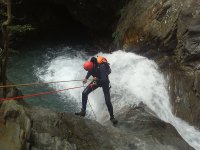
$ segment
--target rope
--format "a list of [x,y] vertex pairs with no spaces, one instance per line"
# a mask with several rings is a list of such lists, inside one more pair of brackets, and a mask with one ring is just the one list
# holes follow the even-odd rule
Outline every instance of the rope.
[[61,92],[64,91],[72,89],[76,89],[84,87],[82,86],[78,86],[80,87],[75,87],[67,88],[60,90],[55,90],[47,92],[36,93],[34,94],[30,94],[22,96],[11,97],[7,98],[0,98],[0,101],[12,100],[21,99],[33,97],[44,95],[55,93]]
[[97,120],[96,116],[92,107],[88,99],[88,102],[90,106],[92,111],[95,118],[95,120]]
[[[88,100],[89,106],[90,106],[92,111],[95,118],[96,121],[97,119],[97,118],[91,105],[89,101],[89,98]],[[84,83],[83,86],[85,89]]]
[[58,83],[65,82],[70,82],[83,81],[81,80],[69,80],[67,81],[60,81],[48,82],[44,82],[32,83],[20,84],[6,85],[0,86],[0,88],[9,87],[23,86],[30,86],[35,85],[48,84]]
[[[34,97],[44,95],[56,93],[61,92],[72,89],[84,88],[85,87],[83,83],[83,86],[75,87],[67,88],[60,90],[55,90],[47,92],[43,92],[31,94],[24,95],[20,96],[12,97],[4,98],[0,98],[0,101],[13,100],[22,99]],[[32,83],[20,84],[6,85],[0,86],[0,88],[14,87],[25,86],[31,86],[35,85],[48,84],[58,83],[65,82],[69,82],[84,81],[82,80],[69,80],[67,81],[60,81],[48,82],[44,82]],[[92,111],[95,118],[96,121],[96,117],[97,118],[91,105],[88,99],[88,102],[90,106]]]

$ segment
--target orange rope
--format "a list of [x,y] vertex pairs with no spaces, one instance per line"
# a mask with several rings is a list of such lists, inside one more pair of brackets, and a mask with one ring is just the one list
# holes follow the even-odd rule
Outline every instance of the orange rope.
[[13,100],[21,99],[26,98],[34,97],[44,95],[55,93],[56,93],[68,90],[72,89],[76,89],[84,87],[85,86],[80,86],[78,87],[73,87],[60,90],[55,90],[47,92],[36,93],[34,94],[30,94],[22,96],[11,97],[5,98],[0,98],[0,101]]
[[0,86],[0,88],[9,87],[23,86],[30,86],[35,85],[48,84],[56,83],[67,82],[71,82],[80,81],[84,81],[82,80],[71,80],[67,81],[59,81],[49,82],[45,82],[33,83],[21,84],[7,85]]

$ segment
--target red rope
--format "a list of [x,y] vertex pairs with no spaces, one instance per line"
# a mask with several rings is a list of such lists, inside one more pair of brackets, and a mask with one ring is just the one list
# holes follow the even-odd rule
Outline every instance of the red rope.
[[84,87],[85,86],[80,86],[78,87],[67,88],[65,89],[59,90],[55,90],[47,92],[43,92],[39,93],[31,94],[20,96],[12,97],[4,98],[0,98],[0,101],[12,100],[21,99],[33,97],[44,95],[55,93],[61,92],[64,91],[72,89],[75,89]]

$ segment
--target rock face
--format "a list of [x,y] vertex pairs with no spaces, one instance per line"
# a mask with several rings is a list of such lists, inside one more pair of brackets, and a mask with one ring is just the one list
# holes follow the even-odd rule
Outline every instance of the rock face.
[[[31,31],[21,32],[12,32],[11,40],[14,47],[22,45],[27,41],[40,40],[41,36],[47,38],[56,36],[57,38],[61,37],[65,38],[69,38],[69,41],[73,36],[76,40],[82,37],[81,39],[88,39],[96,44],[97,40],[103,45],[107,42],[107,46],[112,40],[112,33],[115,27],[120,16],[120,10],[128,0],[94,0],[96,1],[88,0],[28,0],[24,0],[19,3],[12,5],[12,9],[13,19],[12,25],[25,25],[29,24],[34,29]],[[2,5],[0,1],[0,25],[6,18],[5,16],[6,12],[5,5]],[[105,42],[101,41],[105,38]],[[0,47],[2,44],[0,39],[0,41]],[[1,32],[0,37],[1,39]]]
[[31,123],[31,121],[27,115],[23,107],[19,105],[18,105],[16,101],[9,101],[5,103],[4,102],[1,106],[0,121],[0,149],[5,150],[17,150],[26,149],[27,145],[26,142],[28,139],[30,135]]
[[177,115],[200,128],[200,123],[199,116],[200,112],[199,105],[200,107],[199,94],[199,80],[200,76],[199,71],[200,67],[200,49],[199,45],[200,41],[199,27],[200,17],[200,1],[192,0],[149,0],[148,2],[144,0],[131,0],[124,9],[122,16],[119,21],[115,34],[115,40],[116,46],[144,55],[156,61],[169,80],[169,89],[171,97],[171,101],[174,106],[174,111]]
[[113,128],[111,131],[109,128],[109,133],[115,137],[114,139],[115,143],[115,148],[117,149],[134,150],[150,149],[159,150],[174,150],[183,149],[181,150],[193,149],[180,138],[180,135],[176,132],[174,127],[167,123],[166,123],[159,119],[157,117],[150,109],[143,104],[139,104],[141,105],[134,107],[126,108],[124,112],[118,116],[116,117],[119,119],[119,123],[117,126],[117,128]]
[[110,143],[109,136],[106,132],[106,129],[102,126],[96,122],[86,119],[79,118],[72,114],[62,113],[57,114],[57,113],[52,112],[49,110],[38,108],[34,108],[30,109],[27,109],[27,112],[31,119],[33,123],[32,126],[30,140],[30,149],[38,149],[38,150],[46,148],[54,150],[56,149],[59,150],[65,149],[69,150],[80,149],[87,150],[97,149],[101,146],[101,149],[112,149],[112,145]]
[[[25,14],[27,18],[25,19],[30,20],[37,24],[38,22],[39,27],[44,27],[48,28],[49,25],[54,25],[54,27],[59,27],[59,23],[63,22],[66,26],[67,28],[67,24],[71,24],[73,20],[75,20],[92,30],[109,31],[114,28],[113,23],[117,21],[120,16],[119,11],[123,6],[126,2],[122,0],[94,0],[96,1],[88,0],[35,0],[24,0],[19,7],[13,10],[17,10],[14,13],[19,15],[24,13]],[[34,10],[37,9],[37,12]]]
[[108,122],[103,126],[95,121],[79,117],[69,113],[56,113],[46,109],[19,104],[17,101],[9,101],[3,103],[1,107],[0,122],[0,149],[5,150],[41,150],[45,149],[52,150],[95,150],[93,149],[102,150],[122,149],[125,150],[141,150],[147,148],[158,150],[184,150],[193,149],[185,142],[171,125],[160,120],[144,105],[128,109],[118,116],[119,124],[115,127],[112,126],[110,122]]
[[119,15],[120,14],[117,14],[119,10],[123,5],[123,1],[119,0],[99,0],[95,1],[89,0],[69,0],[66,5],[71,15],[75,18],[80,21],[86,26],[90,27],[92,29],[103,30],[108,31],[113,29],[113,22],[114,22],[118,19]]
[[105,128],[96,122],[87,119],[83,119],[75,116],[71,114],[58,114],[46,109],[38,108],[32,108],[19,104],[15,101],[10,101],[2,103],[1,111],[4,113],[1,113],[1,121],[0,123],[1,127],[0,138],[0,149],[5,150],[40,150],[44,149],[53,150],[66,150],[87,149],[91,150],[100,148],[101,149],[112,149],[112,145],[110,143],[109,136],[106,132]]

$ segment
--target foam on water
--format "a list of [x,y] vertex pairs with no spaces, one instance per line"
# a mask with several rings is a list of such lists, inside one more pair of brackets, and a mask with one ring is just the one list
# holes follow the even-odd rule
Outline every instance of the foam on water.
[[[156,113],[158,117],[167,122],[171,123],[177,130],[186,141],[193,147],[198,150],[200,150],[200,132],[196,129],[180,119],[176,117],[172,114],[171,107],[167,90],[167,84],[162,74],[159,73],[157,65],[152,61],[144,57],[131,53],[124,52],[119,50],[111,54],[99,54],[106,57],[111,65],[112,71],[110,76],[110,80],[112,85],[111,92],[111,96],[115,114],[119,113],[122,108],[126,106],[137,104],[142,101],[144,103]],[[66,55],[59,56],[49,62],[43,67],[37,70],[37,75],[41,80],[46,81],[70,80],[77,79],[83,79],[87,73],[83,70],[82,65],[85,60],[85,55],[84,54],[74,57],[66,54]],[[97,121],[101,122],[108,119],[108,112],[104,100],[104,96],[101,87],[89,95],[89,101],[96,115]],[[81,94],[83,89],[67,91],[65,93],[61,93],[61,95],[76,102],[81,108]],[[58,89],[65,87],[70,87],[82,85],[79,81],[74,83],[64,83],[57,85],[53,85],[53,88]],[[88,111],[92,117],[91,108],[87,106]]]

